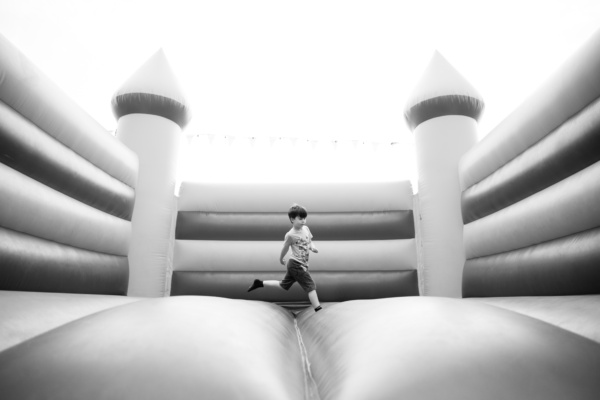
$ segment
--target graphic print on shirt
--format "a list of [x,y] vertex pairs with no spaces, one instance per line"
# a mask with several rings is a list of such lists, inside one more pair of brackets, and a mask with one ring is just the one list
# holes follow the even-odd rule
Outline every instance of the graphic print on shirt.
[[298,236],[297,238],[293,238],[292,249],[294,249],[297,251],[293,251],[293,255],[299,259],[297,260],[303,264],[308,264],[309,255],[308,244],[309,244],[307,240]]
[[304,227],[302,232],[295,232],[292,230],[285,235],[289,237],[285,238],[289,241],[292,252],[292,256],[291,257],[305,266],[308,267],[309,255],[309,248],[312,235],[307,227]]

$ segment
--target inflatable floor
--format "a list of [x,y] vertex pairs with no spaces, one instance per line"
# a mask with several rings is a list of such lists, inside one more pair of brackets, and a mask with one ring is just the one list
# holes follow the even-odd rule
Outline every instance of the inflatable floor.
[[271,303],[210,297],[179,296],[171,298],[142,300],[114,307],[68,323],[0,353],[0,389],[5,399],[51,398],[56,399],[166,399],[368,399],[393,399],[399,396],[418,399],[566,399],[596,399],[600,389],[600,347],[597,343],[539,320],[487,305],[453,299],[412,297],[329,303],[318,314],[309,309],[297,314]]

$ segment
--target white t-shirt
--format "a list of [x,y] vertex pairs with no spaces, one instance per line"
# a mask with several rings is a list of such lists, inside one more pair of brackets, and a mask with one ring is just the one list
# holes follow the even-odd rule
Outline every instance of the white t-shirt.
[[311,246],[312,237],[313,237],[307,225],[303,226],[301,231],[297,231],[293,228],[285,234],[285,244],[289,244],[292,252],[291,258],[297,261],[304,266],[308,267],[309,255],[309,250]]

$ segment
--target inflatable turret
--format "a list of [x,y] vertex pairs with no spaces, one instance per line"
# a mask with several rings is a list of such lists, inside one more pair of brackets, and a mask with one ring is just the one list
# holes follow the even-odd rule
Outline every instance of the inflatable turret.
[[435,52],[421,79],[417,84],[412,95],[408,100],[405,110],[405,118],[415,137],[417,156],[418,182],[418,205],[419,213],[415,218],[420,227],[422,294],[437,296],[461,297],[462,269],[465,261],[462,236],[462,222],[460,202],[461,194],[457,170],[460,157],[477,142],[477,122],[484,108],[483,100],[477,92],[444,58],[440,53]]
[[172,267],[171,257],[172,253],[174,219],[176,207],[175,193],[177,161],[183,135],[183,130],[191,118],[190,110],[184,98],[183,93],[167,61],[163,51],[159,50],[115,92],[112,101],[113,113],[118,120],[117,137],[138,155],[140,164],[135,206],[132,221],[132,241],[129,254],[130,264],[130,277],[128,294],[134,296],[163,296],[169,289],[169,273]]

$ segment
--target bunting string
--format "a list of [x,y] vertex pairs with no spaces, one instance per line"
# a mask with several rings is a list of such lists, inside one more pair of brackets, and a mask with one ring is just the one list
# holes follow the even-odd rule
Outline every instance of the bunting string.
[[412,140],[388,139],[371,140],[359,139],[336,139],[326,138],[322,139],[279,136],[245,136],[229,135],[207,134],[196,134],[186,136],[188,144],[203,142],[209,145],[231,146],[240,144],[252,147],[259,145],[264,146],[266,142],[269,147],[308,147],[314,150],[319,147],[328,147],[334,150],[343,149],[356,149],[360,147],[367,147],[376,151],[380,148],[395,146],[407,146],[412,148],[414,144]]
[[225,182],[282,182],[290,180],[290,162],[302,160],[302,172],[293,174],[294,181],[304,180],[308,182],[371,181],[375,180],[386,181],[401,179],[413,179],[416,171],[414,144],[409,140],[377,138],[377,140],[326,138],[321,139],[279,136],[252,136],[213,134],[186,135],[188,142],[182,152],[179,163],[179,180],[188,181]]

